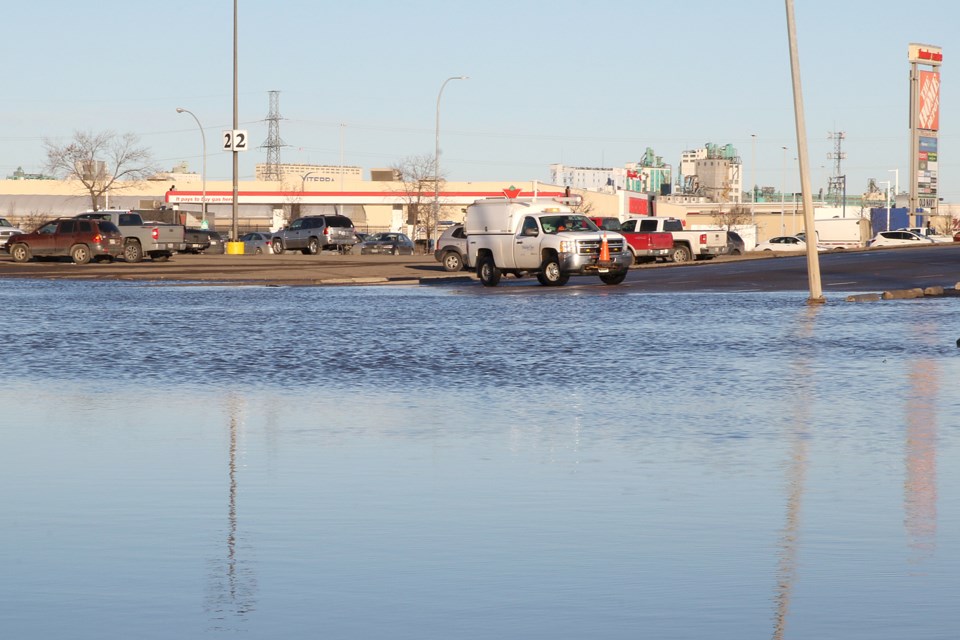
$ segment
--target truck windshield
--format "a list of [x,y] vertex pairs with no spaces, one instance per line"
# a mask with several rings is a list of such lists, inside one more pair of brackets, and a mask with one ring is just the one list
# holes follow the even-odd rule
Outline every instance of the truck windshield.
[[559,232],[595,232],[599,230],[597,226],[588,218],[584,216],[575,214],[569,214],[565,215],[558,215],[544,216],[540,217],[540,223],[545,233],[551,234]]

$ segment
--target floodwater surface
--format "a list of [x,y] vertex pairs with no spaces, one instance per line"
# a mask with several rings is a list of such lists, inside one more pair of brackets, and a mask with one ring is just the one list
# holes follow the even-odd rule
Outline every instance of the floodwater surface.
[[956,298],[845,304],[838,293],[825,306],[806,306],[803,293],[642,294],[596,284],[562,287],[360,287],[338,288],[162,286],[109,282],[0,281],[0,324],[5,340],[0,423],[0,636],[7,638],[567,638],[924,640],[955,637],[960,627],[960,457],[958,451],[960,356]]

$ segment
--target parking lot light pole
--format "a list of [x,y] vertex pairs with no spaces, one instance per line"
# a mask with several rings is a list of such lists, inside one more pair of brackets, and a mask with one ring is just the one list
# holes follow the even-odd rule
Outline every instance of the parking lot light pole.
[[206,229],[207,223],[206,173],[207,152],[206,148],[205,133],[199,120],[195,114],[190,110],[179,107],[175,110],[179,113],[186,113],[193,117],[196,122],[201,134],[202,140],[202,226]]
[[[444,88],[452,80],[463,80],[470,79],[466,76],[458,76],[454,77],[448,77],[442,84],[438,93],[436,105],[435,140],[434,172],[435,194],[433,206],[433,214],[434,222],[433,237],[435,243],[439,227],[439,193],[440,165],[439,161],[440,151],[440,103]],[[429,251],[429,244],[427,248]]]

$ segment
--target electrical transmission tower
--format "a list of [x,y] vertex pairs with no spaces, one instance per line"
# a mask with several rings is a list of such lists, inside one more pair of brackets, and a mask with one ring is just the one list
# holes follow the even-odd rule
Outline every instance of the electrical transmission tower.
[[828,159],[834,160],[834,171],[833,176],[829,178],[828,187],[828,198],[832,198],[835,205],[839,206],[841,199],[845,197],[846,189],[846,176],[842,174],[842,160],[846,158],[846,154],[842,150],[842,143],[845,137],[845,132],[828,132],[828,138],[834,140],[834,151],[826,155]]
[[263,175],[264,180],[273,180],[278,181],[282,180],[280,149],[285,145],[280,136],[280,122],[281,118],[279,110],[279,91],[269,91],[269,112],[266,119],[268,123],[268,137],[261,147],[267,150],[267,157]]

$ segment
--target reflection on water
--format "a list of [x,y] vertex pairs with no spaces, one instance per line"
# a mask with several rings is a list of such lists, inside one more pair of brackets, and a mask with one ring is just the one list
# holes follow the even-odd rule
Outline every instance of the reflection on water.
[[802,294],[645,295],[603,287],[531,288],[289,288],[235,289],[48,282],[4,284],[0,291],[9,343],[0,392],[0,499],[5,515],[0,547],[17,550],[0,580],[0,625],[5,637],[154,638],[212,636],[374,638],[755,638],[841,637],[892,640],[949,637],[955,627],[960,542],[953,497],[960,482],[955,457],[960,410],[949,381],[958,379],[954,300],[806,306]]
[[[912,562],[919,564],[932,557],[936,547],[937,525],[937,460],[938,414],[937,410],[941,372],[937,361],[927,358],[911,363],[909,377],[909,391],[905,408],[906,422],[904,502],[904,520],[907,532]],[[932,334],[931,327],[921,325],[917,339],[928,343]]]
[[210,562],[210,590],[206,610],[214,623],[212,628],[218,631],[240,631],[248,614],[255,610],[256,581],[251,564],[238,559],[238,465],[237,460],[240,432],[242,424],[243,402],[235,393],[228,393],[226,400],[226,407],[229,418],[228,470],[229,488],[228,494],[226,548],[225,558]]
[[[779,544],[775,619],[773,640],[781,640],[785,638],[791,599],[797,577],[801,527],[801,509],[805,478],[807,471],[807,463],[810,416],[809,406],[815,395],[815,389],[812,384],[810,351],[801,351],[789,370],[790,378],[795,385],[791,403],[787,409],[795,417],[786,434],[789,444],[789,461],[786,467],[786,518]],[[816,317],[824,309],[819,305],[809,305],[800,315],[795,331],[799,342],[810,344],[814,335]]]

